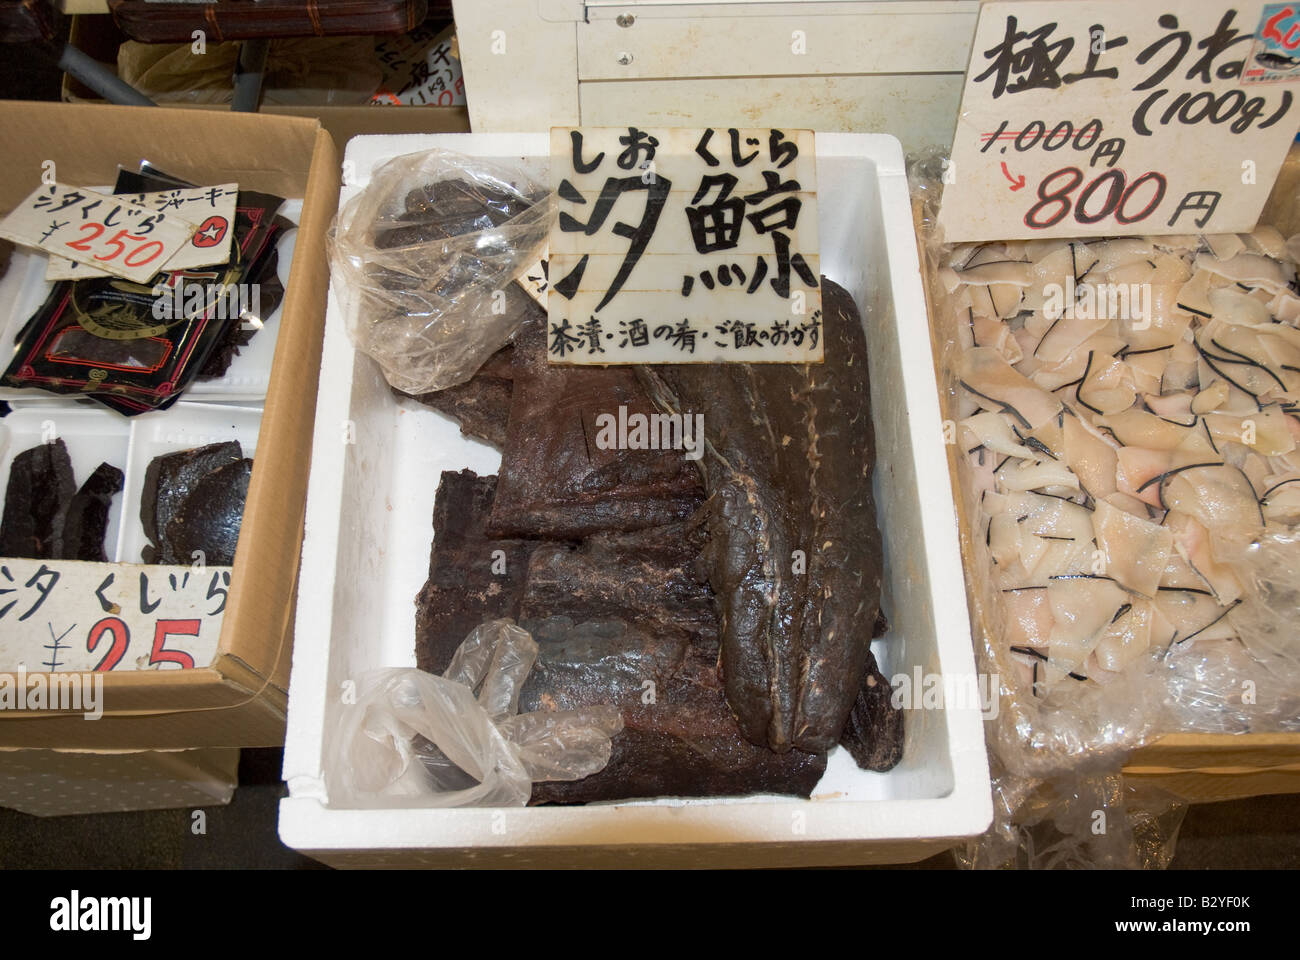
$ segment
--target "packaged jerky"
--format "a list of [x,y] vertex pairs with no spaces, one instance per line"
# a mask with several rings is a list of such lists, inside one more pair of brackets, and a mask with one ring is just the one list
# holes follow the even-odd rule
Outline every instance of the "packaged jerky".
[[[84,395],[128,416],[169,407],[216,357],[216,375],[221,375],[233,355],[277,305],[282,292],[277,276],[276,241],[293,223],[276,215],[283,198],[242,189],[237,197],[229,261],[200,269],[159,273],[146,285],[111,276],[57,283],[42,306],[19,334],[13,359],[0,381],[13,387],[36,387],[55,393]],[[147,167],[143,174],[121,171],[115,193],[136,193],[191,186]],[[269,295],[251,303],[241,294],[254,285]]]

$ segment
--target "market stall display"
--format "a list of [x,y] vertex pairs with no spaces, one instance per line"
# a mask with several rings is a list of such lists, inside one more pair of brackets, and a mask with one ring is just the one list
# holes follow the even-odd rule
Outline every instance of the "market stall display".
[[[355,423],[343,447],[321,436],[315,446],[298,629],[325,638],[324,658],[365,684],[370,671],[412,663],[435,675],[465,633],[491,617],[514,616],[535,636],[540,653],[520,708],[614,703],[623,714],[608,766],[583,780],[535,784],[529,810],[480,812],[534,825],[524,834],[493,834],[474,810],[442,811],[452,829],[432,830],[431,810],[386,810],[387,829],[425,863],[471,847],[481,856],[529,857],[532,843],[562,843],[585,861],[604,856],[614,814],[621,843],[660,849],[669,821],[698,823],[697,840],[667,855],[674,862],[707,849],[734,860],[777,850],[791,815],[834,845],[794,846],[784,860],[896,856],[912,857],[972,825],[987,809],[974,702],[908,710],[900,731],[891,683],[914,666],[962,672],[959,630],[947,623],[960,610],[936,602],[934,592],[952,573],[942,510],[923,510],[919,503],[948,496],[940,475],[917,464],[941,450],[939,426],[913,373],[931,369],[923,345],[898,336],[903,317],[916,317],[919,289],[907,285],[909,245],[882,236],[903,197],[900,160],[873,154],[878,138],[818,138],[817,165],[821,223],[827,335],[845,350],[826,367],[845,376],[841,384],[779,364],[762,373],[766,391],[808,391],[802,434],[782,426],[769,449],[757,436],[728,447],[721,433],[733,418],[705,412],[704,441],[735,462],[733,474],[704,450],[699,464],[683,449],[584,444],[581,423],[607,406],[668,417],[697,402],[690,376],[673,377],[680,401],[632,368],[546,364],[541,330],[524,325],[503,351],[499,341],[474,343],[478,373],[430,391],[427,384],[393,385],[365,352],[397,312],[370,310],[363,262],[344,262],[333,278],[333,301],[317,423]],[[784,624],[771,631],[771,642],[789,645],[772,669],[789,673],[764,711],[789,717],[774,724],[775,751],[759,719],[745,737],[718,664],[727,627],[713,594],[728,589],[728,561],[695,562],[725,522],[697,509],[717,483],[762,488],[762,502],[734,504],[734,523],[772,524],[793,552],[818,528],[797,518],[801,511],[833,508],[854,517],[863,501],[841,504],[834,477],[810,490],[778,472],[784,434],[791,461],[818,449],[870,472],[869,433],[851,411],[865,408],[868,379],[859,364],[869,367],[877,463],[873,495],[883,507],[865,514],[881,525],[883,605],[889,630],[874,646],[879,667],[869,671],[866,652],[878,628],[872,582],[839,583],[843,570],[813,571],[813,552],[835,542],[836,530],[810,544],[808,569],[824,589],[804,595],[800,558],[771,562],[775,605],[788,603],[813,623],[818,612],[856,638],[806,636]],[[332,732],[352,708],[329,695],[316,668],[295,675],[285,774],[297,789],[281,809],[285,842],[335,863],[375,862],[384,856],[365,832],[371,810],[354,810]],[[354,141],[349,158],[358,177],[344,192],[339,234],[349,221],[349,201],[382,177],[385,161],[435,146],[517,167],[516,183],[545,181],[547,137],[471,138]],[[421,273],[419,246],[396,249],[421,287],[446,262],[434,256]],[[801,689],[800,665],[834,660],[855,657]],[[412,284],[431,308],[411,321],[436,333],[440,305]],[[924,562],[905,557],[922,536],[932,545]],[[732,640],[743,656],[760,634],[735,632]],[[734,584],[740,611],[758,581]],[[725,794],[735,794],[754,815],[737,818]],[[340,594],[326,604],[319,589],[328,582]],[[835,747],[846,728],[858,742]],[[839,591],[850,609],[839,621]],[[805,732],[802,710],[819,728]],[[393,193],[402,208],[411,188]],[[354,343],[345,334],[369,323]],[[428,409],[451,410],[459,424]],[[811,799],[777,798],[778,789]]]
[[[1296,243],[1264,223],[1251,233],[937,244],[940,234],[926,232],[939,378],[947,416],[976,644],[983,666],[1002,678],[1001,710],[987,728],[997,763],[995,794],[1001,798],[995,832],[971,850],[970,863],[1052,865],[1052,856],[1032,853],[1031,826],[1055,809],[1067,836],[1065,862],[1160,865],[1171,855],[1179,803],[1137,782],[1120,787],[1119,767],[1130,752],[1173,732],[1260,734],[1300,732],[1300,667],[1292,624],[1294,616],[1296,437],[1294,356],[1297,319]],[[1146,851],[1123,837],[1108,848],[1083,838],[1087,827],[1042,794],[1074,767],[1102,771],[1070,783],[1120,812],[1150,807],[1166,846]],[[921,176],[923,196],[935,187]]]

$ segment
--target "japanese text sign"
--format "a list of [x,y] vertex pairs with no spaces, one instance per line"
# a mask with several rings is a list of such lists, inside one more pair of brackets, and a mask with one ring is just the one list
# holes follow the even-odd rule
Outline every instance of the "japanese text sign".
[[466,104],[464,81],[460,64],[453,52],[454,28],[448,27],[440,32],[425,24],[410,33],[394,37],[376,38],[375,53],[383,69],[383,82],[370,101],[376,104],[393,104],[451,106]]
[[1292,29],[1282,4],[1171,0],[1137,4],[1127,0],[1031,0],[987,3],[981,8],[939,216],[946,241],[1146,234],[1247,232],[1253,229],[1300,122],[1299,71],[1281,74],[1285,57],[1260,45],[1260,39],[1300,47],[1300,25]]
[[[114,194],[118,199],[161,212],[172,212],[197,225],[188,243],[181,247],[166,264],[166,271],[190,270],[228,262],[238,193],[238,184],[230,183],[212,187],[178,189],[136,194]],[[108,275],[105,270],[51,255],[45,278],[50,281],[75,280]]]
[[628,128],[552,128],[551,165],[559,212],[549,238],[548,357],[551,363],[599,364],[713,362],[821,362],[823,354],[814,135],[808,130],[741,129],[644,129]]
[[55,183],[39,187],[0,223],[0,238],[104,269],[112,274],[141,284],[149,280],[195,235],[196,225],[170,211],[164,211],[128,202],[124,198]]
[[75,561],[4,558],[0,560],[0,670],[12,670],[21,665],[29,672],[95,671],[192,668],[209,666],[216,655],[232,575],[230,566],[188,567],[184,566],[112,564]]

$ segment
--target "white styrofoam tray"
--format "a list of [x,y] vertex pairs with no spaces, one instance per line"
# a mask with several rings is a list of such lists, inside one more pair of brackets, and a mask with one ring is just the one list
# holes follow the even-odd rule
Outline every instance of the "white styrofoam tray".
[[[16,455],[43,443],[63,439],[71,461],[76,488],[80,488],[101,463],[107,463],[126,473],[127,454],[131,422],[113,411],[100,407],[73,404],[40,403],[15,409],[0,421],[0,499],[6,491],[13,459]],[[114,549],[122,523],[124,497],[118,492],[110,505],[108,525],[104,541],[107,559],[117,559]]]
[[[977,705],[908,711],[905,759],[887,774],[860,771],[842,750],[833,751],[826,775],[809,801],[769,797],[492,810],[355,810],[329,806],[328,734],[342,685],[371,669],[414,665],[414,597],[427,576],[433,501],[440,470],[468,468],[490,474],[500,462],[497,452],[462,437],[453,422],[415,403],[396,401],[373,361],[354,352],[343,323],[356,298],[330,286],[300,579],[284,770],[291,795],[281,802],[280,837],[287,845],[336,865],[446,864],[471,862],[552,863],[546,848],[565,847],[567,862],[600,862],[613,851],[656,863],[759,864],[837,863],[919,859],[952,839],[982,833],[992,816],[981,716]],[[854,294],[867,330],[878,460],[874,483],[885,548],[885,607],[892,629],[874,648],[886,676],[920,671],[974,679],[974,665],[925,308],[901,149],[890,135],[817,135],[821,270]],[[342,204],[364,186],[378,162],[436,146],[513,164],[545,182],[549,141],[546,133],[357,137],[347,146]]]
[[262,412],[261,408],[199,403],[179,402],[165,411],[152,412],[128,419],[113,411],[65,398],[17,405],[9,415],[0,419],[0,502],[6,489],[14,455],[56,437],[63,438],[71,460],[78,488],[103,461],[124,471],[124,489],[112,499],[104,549],[110,562],[141,564],[143,549],[148,543],[139,517],[144,473],[154,457],[216,442],[239,440],[245,457],[254,457]]
[[[229,403],[262,402],[266,395],[276,345],[282,302],[266,320],[247,346],[240,347],[223,377],[193,382],[185,391],[186,399]],[[42,306],[54,285],[45,279],[48,258],[44,253],[17,247],[11,255],[9,269],[0,282],[0,370],[8,366],[16,349],[14,341],[25,322]],[[286,286],[298,231],[294,229],[287,232],[278,243],[277,276]],[[36,398],[55,398],[61,395],[28,388],[0,387],[0,399],[29,402]],[[296,224],[300,219],[303,200],[286,200],[279,213]]]

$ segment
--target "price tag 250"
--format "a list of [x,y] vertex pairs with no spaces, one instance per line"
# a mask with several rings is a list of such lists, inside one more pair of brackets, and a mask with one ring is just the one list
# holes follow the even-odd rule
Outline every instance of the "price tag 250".
[[95,266],[110,274],[143,284],[155,275],[194,235],[195,225],[174,215],[131,203],[122,198],[55,183],[38,188],[0,223],[0,237],[81,263]]

